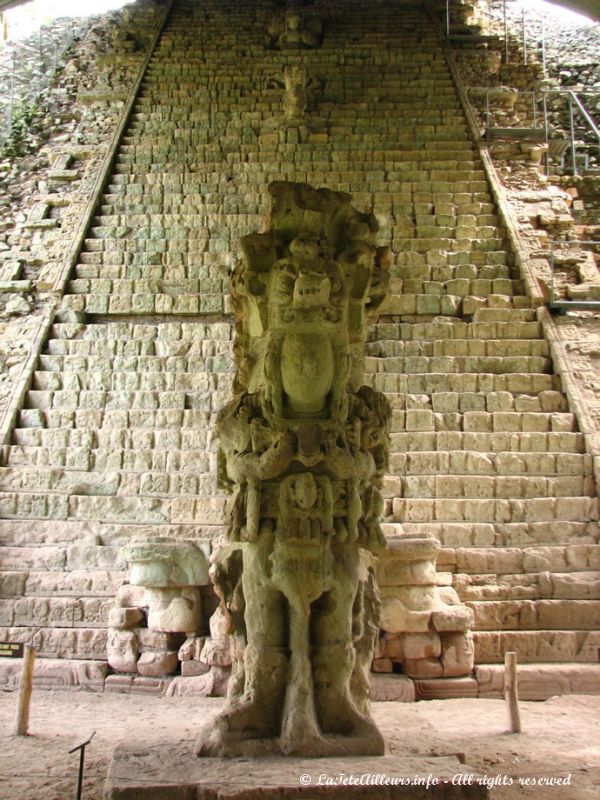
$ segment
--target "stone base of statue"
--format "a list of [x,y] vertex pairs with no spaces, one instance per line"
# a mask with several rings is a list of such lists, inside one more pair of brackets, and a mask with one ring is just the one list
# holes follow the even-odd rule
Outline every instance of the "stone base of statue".
[[[122,744],[117,747],[110,765],[104,793],[105,800],[223,800],[234,797],[238,800],[303,800],[315,800],[319,798],[342,798],[348,800],[412,800],[416,797],[445,800],[488,800],[490,795],[486,786],[477,784],[477,775],[453,756],[400,757],[396,756],[311,759],[273,756],[258,759],[240,758],[218,758],[196,759],[192,757],[191,746],[184,744],[151,746],[142,752],[139,746]],[[472,785],[459,785],[456,776],[467,776]]]

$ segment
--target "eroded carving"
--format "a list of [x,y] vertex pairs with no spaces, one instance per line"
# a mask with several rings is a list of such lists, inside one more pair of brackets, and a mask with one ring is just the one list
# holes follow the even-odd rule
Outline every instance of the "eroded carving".
[[387,464],[387,444],[390,410],[385,397],[362,384],[364,342],[368,321],[377,315],[387,289],[387,249],[375,246],[376,220],[353,209],[348,194],[279,181],[268,186],[272,202],[266,231],[243,237],[243,259],[234,272],[232,293],[237,325],[235,398],[220,412],[218,470],[219,484],[231,494],[228,539],[215,554],[210,574],[230,624],[233,666],[226,710],[199,735],[196,752],[201,755],[241,755],[275,751],[308,755],[383,753],[383,741],[368,712],[368,673],[378,628],[379,599],[374,574],[375,556],[385,545],[379,524],[382,502],[379,485]]
[[268,28],[268,35],[271,46],[280,49],[313,49],[320,46],[322,34],[322,26],[320,20],[315,17],[309,17],[301,12],[295,3],[288,3],[286,9],[274,17]]

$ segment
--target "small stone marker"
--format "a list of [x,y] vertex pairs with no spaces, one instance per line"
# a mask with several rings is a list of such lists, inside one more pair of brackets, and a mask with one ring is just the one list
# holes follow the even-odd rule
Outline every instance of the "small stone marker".
[[[20,735],[24,736],[28,734],[29,711],[33,680],[33,675],[35,659],[35,647],[25,644],[20,687],[18,705],[14,728],[14,735]],[[19,646],[23,649],[23,644]]]
[[518,701],[517,662],[517,653],[513,651],[505,652],[504,693],[509,713],[510,733],[521,733],[521,728],[520,715]]

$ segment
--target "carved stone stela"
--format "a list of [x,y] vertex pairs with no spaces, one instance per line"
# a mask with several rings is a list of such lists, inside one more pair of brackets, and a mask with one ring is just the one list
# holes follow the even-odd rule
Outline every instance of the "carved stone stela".
[[235,397],[219,414],[219,484],[231,494],[228,536],[213,558],[212,580],[229,619],[234,664],[225,710],[201,732],[196,745],[198,755],[238,756],[272,752],[313,756],[384,753],[384,740],[369,715],[369,669],[378,631],[379,599],[374,573],[377,553],[386,546],[379,524],[382,502],[379,485],[387,466],[390,409],[385,397],[362,384],[364,343],[368,323],[376,317],[388,284],[387,248],[374,246],[377,225],[373,216],[355,211],[347,194],[286,182],[270,184],[271,207],[265,232],[247,235],[242,241],[243,259],[234,272],[232,290],[237,328]]

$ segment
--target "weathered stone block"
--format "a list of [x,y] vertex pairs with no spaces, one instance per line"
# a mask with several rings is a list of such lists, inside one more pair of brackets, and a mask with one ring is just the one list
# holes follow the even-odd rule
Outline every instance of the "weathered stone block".
[[139,653],[138,640],[134,632],[112,629],[108,631],[107,650],[107,657],[109,665],[118,672],[136,672]]
[[146,652],[141,654],[137,662],[137,670],[139,674],[145,677],[161,677],[172,673],[177,669],[178,660],[176,651],[168,651],[164,652]]

